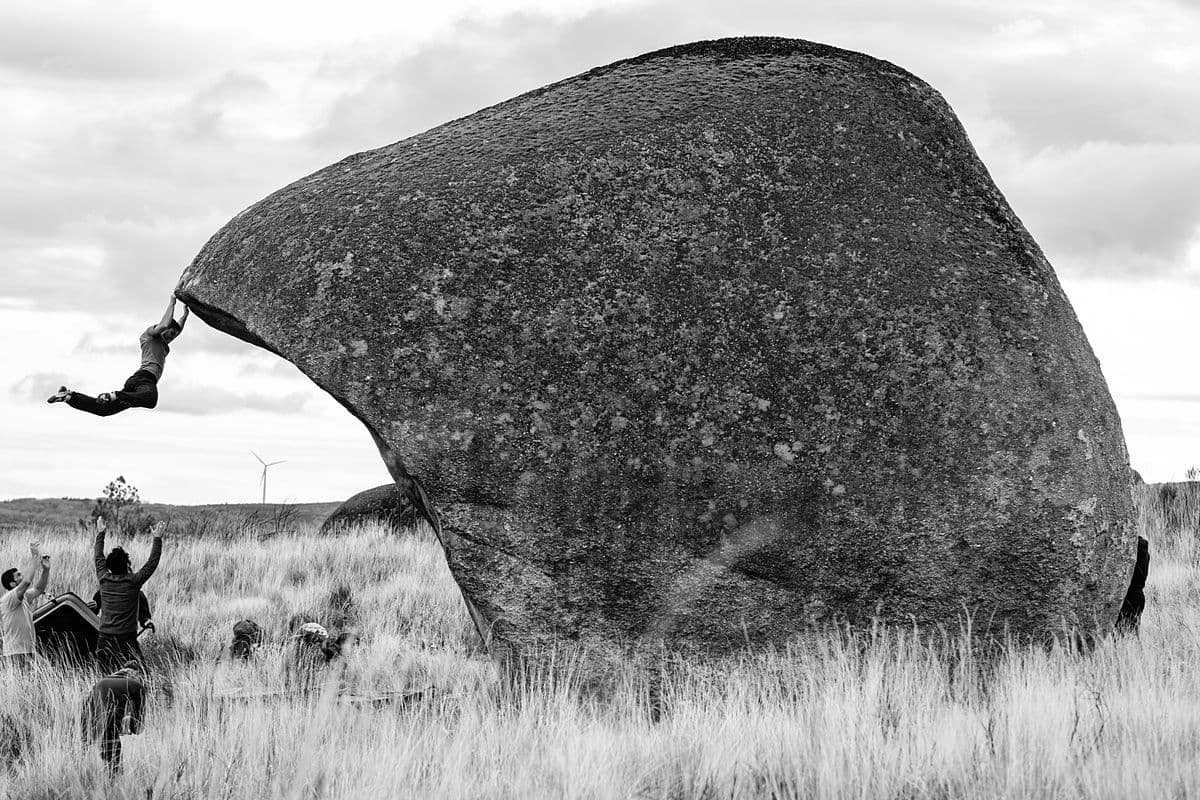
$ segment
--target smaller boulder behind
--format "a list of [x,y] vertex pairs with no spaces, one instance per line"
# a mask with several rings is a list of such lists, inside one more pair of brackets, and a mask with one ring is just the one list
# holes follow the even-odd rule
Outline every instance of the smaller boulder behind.
[[406,533],[416,522],[415,510],[408,496],[392,482],[353,495],[332,512],[323,523],[320,530],[321,534],[332,533],[348,527],[365,524],[381,524],[387,526],[393,534]]

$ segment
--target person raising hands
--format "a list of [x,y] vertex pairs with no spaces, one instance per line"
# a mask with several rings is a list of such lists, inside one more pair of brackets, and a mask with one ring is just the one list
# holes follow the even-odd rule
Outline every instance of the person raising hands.
[[114,547],[106,556],[104,552],[106,525],[103,516],[97,516],[93,552],[94,562],[101,594],[99,635],[97,643],[96,656],[102,670],[112,670],[131,658],[141,662],[145,659],[138,643],[138,607],[141,588],[157,570],[168,525],[164,520],[156,521],[151,528],[153,541],[149,558],[137,572],[132,572],[129,554],[121,547]]
[[15,567],[5,571],[0,577],[3,593],[0,597],[0,635],[3,641],[3,653],[6,659],[18,667],[25,668],[31,666],[36,648],[36,635],[32,619],[33,601],[45,592],[50,573],[50,556],[41,554],[39,542],[35,541],[30,543],[31,560],[25,572]]

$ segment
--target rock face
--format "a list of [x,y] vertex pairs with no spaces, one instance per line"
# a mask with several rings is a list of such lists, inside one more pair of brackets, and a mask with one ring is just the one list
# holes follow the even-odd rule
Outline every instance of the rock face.
[[979,631],[1008,629],[1028,637],[1111,626],[1127,584],[1134,547],[1129,465],[1119,420],[1095,358],[1050,265],[987,175],[950,108],[930,86],[888,62],[804,41],[754,38],[694,43],[619,62],[540,89],[394,144],[347,158],[276,192],[238,215],[209,241],[180,280],[177,293],[208,323],[289,359],[368,426],[400,487],[417,475],[437,513],[450,569],[494,644],[519,647],[559,636],[601,644],[655,642],[714,651],[786,639],[815,620],[956,626],[965,608]]
[[331,533],[341,528],[368,523],[380,523],[390,528],[393,533],[401,533],[407,526],[407,511],[411,504],[406,493],[394,483],[365,490],[352,496],[330,513],[323,523],[320,530],[321,534]]

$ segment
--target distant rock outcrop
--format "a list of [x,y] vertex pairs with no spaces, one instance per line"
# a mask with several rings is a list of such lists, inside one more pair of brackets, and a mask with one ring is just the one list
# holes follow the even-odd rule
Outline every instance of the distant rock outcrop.
[[401,488],[418,475],[437,511],[449,567],[492,644],[518,647],[565,636],[601,645],[646,642],[713,651],[784,640],[816,620],[955,626],[965,609],[977,630],[1045,637],[1070,627],[1110,630],[1126,587],[1133,542],[1131,479],[1120,423],[1098,364],[1050,265],[990,179],[950,109],[936,91],[899,67],[859,54],[794,39],[750,38],[693,43],[621,61],[534,91],[397,143],[355,155],[285,187],[240,214],[213,236],[181,278],[177,292],[205,322],[290,360],[367,425]]
[[359,492],[348,499],[334,510],[323,522],[320,530],[321,534],[331,533],[348,527],[365,524],[381,524],[387,527],[394,533],[398,534],[407,529],[412,522],[411,504],[406,495],[394,483],[390,483]]

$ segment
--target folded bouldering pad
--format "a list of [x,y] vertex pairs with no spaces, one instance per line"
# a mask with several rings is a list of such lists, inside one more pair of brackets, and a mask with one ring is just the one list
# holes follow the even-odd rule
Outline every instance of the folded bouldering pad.
[[95,651],[99,634],[100,619],[90,606],[76,594],[68,592],[56,596],[39,606],[32,614],[40,652],[48,656],[76,660],[89,659]]

